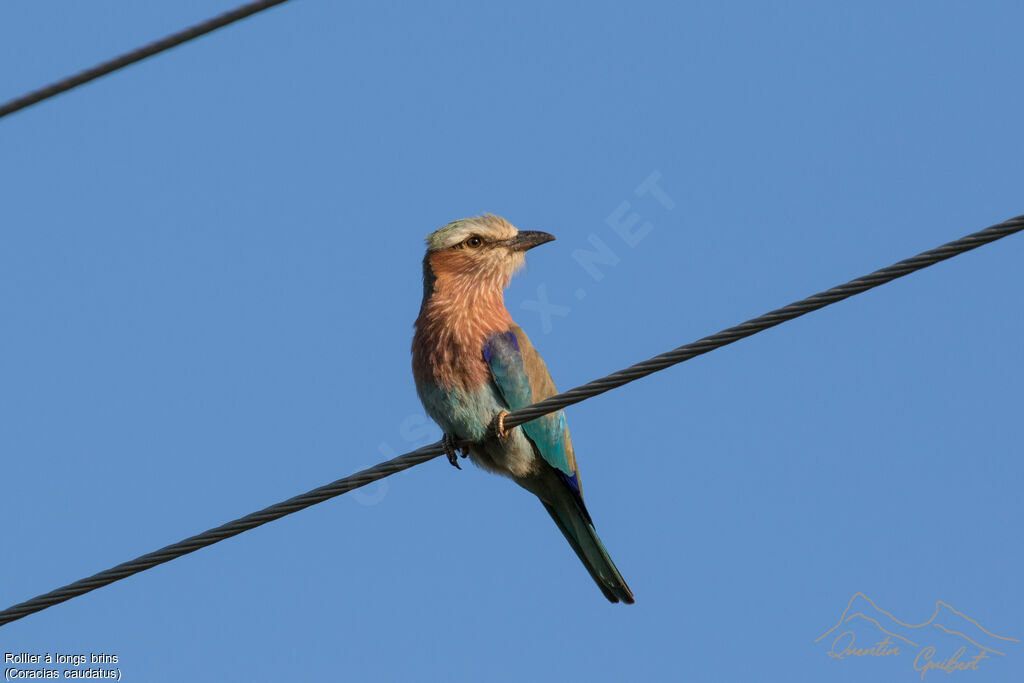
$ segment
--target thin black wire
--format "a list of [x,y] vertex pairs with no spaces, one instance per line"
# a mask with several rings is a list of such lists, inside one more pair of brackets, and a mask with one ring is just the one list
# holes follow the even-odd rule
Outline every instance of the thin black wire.
[[[579,402],[671,366],[729,344],[784,322],[850,297],[1024,229],[1024,215],[1022,215],[807,298],[679,348],[509,414],[504,421],[505,427],[512,427]],[[11,607],[0,612],[0,626],[208,546],[432,459],[445,452],[441,442],[437,442],[248,515]]]
[[261,0],[249,3],[124,54],[0,105],[0,118],[4,117],[132,64],[252,15],[288,1],[289,0]]

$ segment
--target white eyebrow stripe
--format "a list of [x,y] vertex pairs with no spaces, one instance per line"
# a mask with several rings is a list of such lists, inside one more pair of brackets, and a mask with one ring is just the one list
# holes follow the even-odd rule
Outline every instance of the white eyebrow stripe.
[[475,233],[489,241],[501,241],[513,238],[518,234],[518,230],[504,219],[493,215],[487,215],[458,220],[444,226],[427,237],[428,248],[432,250],[440,250],[450,248],[462,242]]

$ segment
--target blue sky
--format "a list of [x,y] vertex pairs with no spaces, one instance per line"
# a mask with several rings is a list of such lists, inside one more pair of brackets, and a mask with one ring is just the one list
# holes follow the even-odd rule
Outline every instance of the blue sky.
[[[421,293],[422,236],[451,219],[488,211],[559,238],[531,253],[506,302],[566,389],[1024,211],[1019,31],[1024,14],[1018,3],[455,3],[343,3],[297,0],[0,122],[0,455],[3,473],[0,603],[10,605],[437,439],[413,391],[408,350]],[[125,681],[450,680],[917,681],[914,659],[926,645],[944,660],[963,643],[929,625],[896,656],[829,658],[829,630],[858,591],[907,624],[927,622],[941,600],[994,635],[1024,640],[1020,397],[1024,239],[1018,235],[569,409],[589,510],[638,600],[633,608],[607,605],[538,503],[509,481],[438,460],[0,629],[0,652],[116,653]],[[19,2],[0,4],[0,99],[6,99],[228,8],[230,3]],[[1004,651],[951,678],[977,683],[1024,677],[1024,644],[991,638]],[[615,256],[596,276],[572,257],[597,240]],[[610,225],[635,213],[645,235],[630,246]],[[854,631],[859,648],[879,640],[866,621]],[[665,196],[636,192],[652,176]]]

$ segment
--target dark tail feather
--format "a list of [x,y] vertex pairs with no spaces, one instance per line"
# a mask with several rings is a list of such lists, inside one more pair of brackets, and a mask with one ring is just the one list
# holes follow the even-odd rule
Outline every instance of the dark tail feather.
[[575,500],[567,496],[557,507],[544,502],[543,504],[606,598],[613,603],[621,601],[628,604],[634,604],[634,596],[597,535],[588,515]]

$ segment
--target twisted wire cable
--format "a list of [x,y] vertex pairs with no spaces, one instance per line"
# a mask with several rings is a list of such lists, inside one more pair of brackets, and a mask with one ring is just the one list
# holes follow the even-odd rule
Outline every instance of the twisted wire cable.
[[509,414],[503,421],[508,428],[533,420],[543,415],[579,402],[752,335],[868,290],[1020,231],[1024,229],[1024,215],[1021,215],[874,272],[793,303],[650,359]]
[[[806,314],[1012,234],[1024,230],[1024,214],[843,284],[806,298],[740,324],[509,414],[504,419],[505,427],[510,428],[592,397]],[[436,442],[191,537],[16,605],[0,612],[0,626],[11,622],[182,556],[430,460],[446,452],[441,442]]]
[[132,64],[257,13],[288,1],[289,0],[262,0],[252,2],[175,33],[51,84],[0,105],[0,118],[4,117]]

